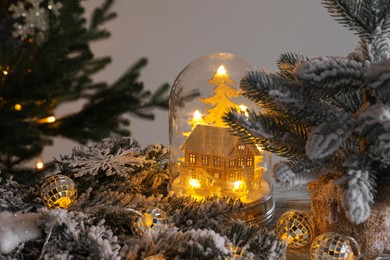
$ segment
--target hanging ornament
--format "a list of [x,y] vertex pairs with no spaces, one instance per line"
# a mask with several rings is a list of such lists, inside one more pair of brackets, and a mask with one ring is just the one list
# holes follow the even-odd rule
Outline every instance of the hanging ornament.
[[55,175],[48,177],[42,185],[40,191],[41,198],[48,209],[54,208],[67,208],[74,202],[77,197],[77,193],[76,186],[73,180],[67,176],[61,175]]
[[44,39],[44,32],[48,31],[49,25],[49,13],[52,12],[55,16],[59,16],[60,14],[59,10],[62,8],[62,4],[60,2],[54,3],[54,0],[49,0],[46,6],[43,0],[27,0],[28,5],[25,5],[23,2],[19,1],[15,4],[11,4],[8,9],[12,14],[12,16],[16,21],[13,26],[14,27],[13,36],[15,37],[19,37],[24,40],[31,36],[35,36],[38,44],[42,44]]
[[284,213],[279,219],[277,223],[276,230],[277,235],[284,241],[286,241],[289,247],[294,248],[298,248],[303,247],[309,244],[313,238],[315,230],[313,221],[310,216],[306,213],[302,211],[296,210],[291,210]]
[[142,236],[147,232],[153,230],[159,230],[163,225],[167,225],[169,223],[167,215],[165,212],[157,207],[151,207],[147,209],[142,211],[141,215],[137,215],[134,220],[132,224],[133,231],[140,236]]
[[352,237],[346,236],[331,232],[325,233],[320,235],[315,238],[311,246],[310,251],[311,259],[328,259],[332,260],[351,259],[356,259],[360,254],[360,249],[358,243]]

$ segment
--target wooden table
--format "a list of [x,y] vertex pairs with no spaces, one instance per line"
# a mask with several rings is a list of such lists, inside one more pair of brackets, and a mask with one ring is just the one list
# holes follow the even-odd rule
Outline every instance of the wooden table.
[[[283,187],[277,183],[273,183],[274,192],[273,194],[275,202],[275,215],[272,221],[266,227],[271,230],[275,230],[276,223],[280,216],[287,211],[293,209],[298,209],[310,213],[310,206],[311,202],[310,197],[310,193],[308,192],[306,187],[298,188],[289,188]],[[310,260],[309,247],[299,249],[288,249],[286,260],[294,259],[305,260]]]

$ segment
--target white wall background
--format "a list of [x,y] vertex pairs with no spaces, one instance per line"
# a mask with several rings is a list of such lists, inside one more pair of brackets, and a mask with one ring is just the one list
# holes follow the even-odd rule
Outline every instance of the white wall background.
[[[111,56],[114,62],[95,78],[112,83],[116,79],[132,64],[141,57],[147,57],[150,63],[141,73],[141,79],[145,84],[145,89],[154,89],[166,82],[172,84],[183,68],[196,58],[215,52],[228,52],[236,54],[246,60],[255,67],[265,68],[269,71],[276,71],[275,61],[282,52],[299,52],[309,57],[328,55],[345,56],[356,47],[357,37],[335,21],[321,4],[321,0],[195,0],[117,0],[114,9],[119,17],[105,26],[112,34],[110,39],[95,44],[91,47],[96,56]],[[142,146],[155,143],[168,144],[168,113],[164,111],[157,111],[157,117],[153,122],[133,118],[131,124],[132,137],[138,140]],[[57,139],[52,147],[45,150],[42,159],[46,161],[61,154],[69,154],[76,144],[62,139]],[[102,0],[90,0],[84,2],[88,15]],[[64,114],[71,106],[62,109]]]

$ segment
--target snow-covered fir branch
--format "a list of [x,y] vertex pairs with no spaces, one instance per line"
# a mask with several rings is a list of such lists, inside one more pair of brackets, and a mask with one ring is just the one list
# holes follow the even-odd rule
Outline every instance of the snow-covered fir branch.
[[[167,148],[161,145],[152,145],[142,150],[131,138],[105,139],[92,146],[75,148],[70,156],[62,156],[57,161],[60,167],[58,173],[69,176],[75,181],[79,196],[69,209],[46,209],[40,199],[39,186],[43,180],[29,188],[13,180],[0,180],[0,191],[5,195],[0,198],[0,211],[9,212],[3,216],[10,220],[10,224],[0,229],[0,253],[9,258],[76,259],[144,259],[148,257],[161,257],[158,259],[223,259],[237,257],[237,259],[278,259],[284,250],[282,242],[276,236],[274,232],[233,219],[243,211],[243,204],[239,201],[214,197],[201,201],[197,201],[190,197],[178,197],[169,193],[167,186],[169,177],[167,172],[168,154]],[[161,225],[159,229],[139,233],[134,225],[144,211],[152,207],[156,207],[167,214],[167,225]],[[22,220],[27,222],[24,229],[17,229],[19,218],[8,218],[17,212]],[[118,167],[131,168],[118,172]],[[9,238],[10,234],[14,235],[10,244]],[[238,229],[240,233],[235,234]]]
[[261,113],[256,113],[253,111],[248,111],[248,115],[242,116],[242,113],[233,109],[224,116],[225,122],[230,126],[234,134],[240,137],[244,142],[260,144],[265,149],[278,155],[295,157],[304,154],[304,150],[301,144],[307,140],[307,130],[305,126],[287,118],[278,117],[278,115],[274,115]]
[[368,158],[360,155],[354,155],[346,159],[343,165],[346,169],[346,175],[336,180],[337,184],[342,188],[341,206],[345,209],[346,215],[353,223],[360,224],[367,220],[370,215],[372,206],[374,203],[374,196],[376,192],[376,176],[372,173],[368,163]]
[[[248,117],[243,114],[228,112],[225,118],[228,124],[242,140],[260,145],[266,150],[275,152],[289,160],[276,163],[273,169],[274,174],[278,181],[291,186],[306,184],[322,176],[332,179],[339,178],[345,212],[348,218],[354,223],[361,223],[367,219],[370,214],[372,205],[375,201],[375,186],[388,172],[390,165],[390,70],[390,0],[363,0],[355,1],[333,0],[323,0],[323,4],[338,21],[359,35],[358,47],[346,57],[334,57],[330,56],[307,59],[302,54],[283,53],[278,61],[279,72],[269,73],[257,69],[246,73],[239,84],[243,95],[265,109],[265,113],[271,113],[268,117],[264,114]],[[291,132],[281,118],[305,127],[305,138],[299,138],[296,131]],[[365,164],[351,163],[352,158],[358,157],[367,160]],[[305,147],[305,153],[300,152],[299,147]]]
[[328,57],[319,57],[297,65],[296,70],[299,80],[309,85],[316,87],[316,91],[321,93],[321,96],[326,96],[333,95],[345,92],[356,91],[363,87],[362,69],[364,64],[348,58],[327,56]]

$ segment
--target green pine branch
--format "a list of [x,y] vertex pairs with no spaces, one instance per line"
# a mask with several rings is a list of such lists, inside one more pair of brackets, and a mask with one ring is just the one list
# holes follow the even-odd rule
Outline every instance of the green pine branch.
[[[23,163],[38,156],[46,146],[51,144],[53,136],[62,136],[81,143],[91,141],[98,141],[105,137],[114,136],[130,135],[130,120],[122,116],[127,114],[145,119],[154,119],[154,109],[168,109],[168,84],[161,85],[156,91],[145,90],[143,84],[139,79],[141,71],[147,64],[147,60],[142,58],[131,67],[117,80],[112,84],[94,81],[93,76],[105,68],[112,60],[108,57],[95,57],[90,48],[91,42],[108,38],[110,34],[103,26],[109,21],[115,18],[116,14],[111,10],[114,0],[106,0],[93,13],[89,27],[84,16],[84,10],[79,1],[69,1],[61,2],[62,6],[56,14],[47,8],[46,0],[41,3],[43,17],[47,13],[47,30],[38,28],[26,37],[17,38],[13,33],[15,22],[24,24],[24,17],[15,18],[9,1],[0,1],[0,37],[3,43],[0,47],[0,72],[7,70],[7,74],[0,74],[0,111],[4,120],[0,124],[0,129],[4,134],[0,136],[0,168],[14,169]],[[41,119],[55,115],[56,110],[61,104],[82,100],[85,106],[79,111],[74,111],[51,124],[41,123]],[[20,105],[21,109],[15,110],[15,104]],[[30,5],[24,4],[27,11]],[[26,2],[24,0],[14,2]]]

